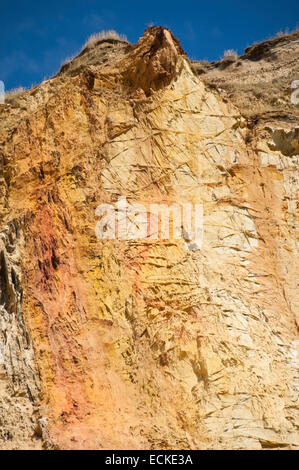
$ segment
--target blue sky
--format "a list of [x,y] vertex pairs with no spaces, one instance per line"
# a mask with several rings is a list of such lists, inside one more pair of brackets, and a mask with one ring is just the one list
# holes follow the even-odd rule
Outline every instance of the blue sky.
[[256,41],[264,40],[287,28],[292,29],[299,25],[299,0],[270,1],[266,0],[237,1],[229,0],[224,1],[212,0],[199,1],[185,0],[146,0],[115,0],[111,1],[93,0],[60,0],[42,1],[26,0],[22,1],[10,0],[0,0],[0,80],[4,81],[7,90],[20,86],[29,87],[56,73],[65,59],[79,52],[83,44],[90,34],[106,29],[114,29],[118,32],[126,34],[129,40],[135,43],[148,25],[152,23],[169,27],[178,38],[190,58],[197,59],[215,60],[222,56],[224,49],[235,49],[239,54],[243,52],[244,48]]

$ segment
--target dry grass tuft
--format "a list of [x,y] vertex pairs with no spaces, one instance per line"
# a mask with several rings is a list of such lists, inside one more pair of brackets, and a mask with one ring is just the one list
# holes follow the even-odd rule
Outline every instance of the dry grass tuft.
[[64,65],[68,64],[77,56],[75,55],[71,56],[69,56],[61,62],[61,68]]
[[224,50],[223,56],[224,58],[231,57],[236,57],[238,56],[237,52],[233,49],[226,49],[228,50]]
[[20,86],[21,87],[18,87],[14,89],[12,89],[6,92],[6,96],[15,96],[21,93],[23,93],[28,90],[24,87]]
[[280,31],[276,33],[276,37],[282,37],[291,35],[297,32],[298,32],[299,28],[299,25],[295,25],[297,26],[292,30],[291,30],[288,28],[287,28],[284,30],[280,30]]
[[97,42],[107,40],[116,40],[126,42],[128,42],[126,35],[122,34],[118,34],[115,30],[106,30],[108,31],[103,30],[103,31],[91,35],[86,42],[83,47],[82,50],[93,47]]
[[200,75],[207,72],[208,70],[209,62],[205,60],[197,61],[195,60],[190,62],[191,68],[195,74]]
[[5,93],[5,102],[9,104],[14,104],[21,96],[21,95],[27,91],[28,91],[26,88],[22,87],[18,87],[14,89],[12,89],[10,90]]

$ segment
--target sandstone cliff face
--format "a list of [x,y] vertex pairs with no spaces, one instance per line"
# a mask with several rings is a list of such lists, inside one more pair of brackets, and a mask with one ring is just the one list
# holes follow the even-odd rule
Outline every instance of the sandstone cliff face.
[[[194,74],[182,49],[168,30],[152,26],[136,44],[99,44],[94,51],[101,59],[82,66],[84,52],[56,76],[23,95],[17,106],[2,106],[0,117],[1,186],[0,292],[1,306],[0,447],[5,448],[112,448],[197,449],[287,447],[297,446],[298,378],[296,314],[299,310],[298,279],[298,135],[291,124],[261,123],[249,127],[239,110],[225,97],[210,89]],[[95,235],[96,207],[101,203],[114,203],[119,196],[126,196],[128,203],[196,203],[204,205],[204,229],[202,249],[191,249],[187,240],[98,240]]]

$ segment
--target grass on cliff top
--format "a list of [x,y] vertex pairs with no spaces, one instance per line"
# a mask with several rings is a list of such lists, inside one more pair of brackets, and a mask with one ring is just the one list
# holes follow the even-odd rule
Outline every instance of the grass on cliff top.
[[299,115],[299,106],[292,103],[291,96],[292,90],[291,83],[298,78],[299,70],[298,54],[299,50],[299,28],[292,32],[278,33],[275,37],[263,42],[256,43],[246,49],[243,55],[239,56],[233,55],[231,51],[226,51],[223,58],[218,61],[209,62],[205,61],[191,61],[191,68],[205,83],[225,92],[230,99],[240,110],[245,117],[251,118],[268,113],[274,113],[278,116],[286,113],[296,120]]
[[18,87],[14,89],[12,89],[10,90],[5,93],[5,103],[10,104],[15,104],[21,96],[23,94],[27,91],[27,89],[23,87]]
[[[127,39],[126,35],[117,33],[115,30],[104,30],[97,33],[92,34],[87,40],[84,44],[79,53],[73,55],[69,57],[62,62],[60,71],[65,70],[68,65],[75,59],[78,67],[81,63],[81,65],[85,63],[92,63],[93,60],[89,61],[92,55],[92,49],[97,45],[103,42],[107,42],[114,43],[118,42],[125,43],[130,43]],[[86,56],[84,55],[89,54],[88,60],[84,59],[84,60],[79,59],[82,55]]]
[[104,30],[100,32],[92,34],[87,40],[84,45],[83,44],[82,50],[93,47],[95,44],[101,41],[108,40],[113,40],[125,42],[128,42],[126,35],[117,33],[115,30]]

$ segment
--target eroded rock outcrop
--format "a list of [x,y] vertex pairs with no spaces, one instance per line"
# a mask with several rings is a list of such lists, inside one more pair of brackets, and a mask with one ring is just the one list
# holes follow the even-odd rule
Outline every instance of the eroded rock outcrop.
[[[232,448],[295,447],[298,443],[296,432],[298,388],[296,317],[298,313],[298,154],[285,152],[287,141],[269,122],[249,127],[239,110],[225,97],[206,86],[194,73],[178,42],[166,28],[149,27],[136,45],[120,44],[101,53],[106,60],[87,66],[70,65],[55,77],[23,95],[20,106],[3,108],[0,117],[0,150],[2,158],[1,231],[7,245],[1,245],[1,332],[13,327],[15,333],[4,340],[12,355],[3,355],[6,388],[18,381],[23,392],[25,426],[33,448],[37,441],[49,448]],[[101,203],[114,204],[119,196],[126,196],[128,203],[203,204],[204,230],[202,249],[190,249],[186,240],[98,240],[95,235],[96,207]],[[19,407],[16,391],[11,392],[12,407]],[[6,446],[8,437],[3,435],[1,445]],[[15,414],[15,429],[21,419]]]

